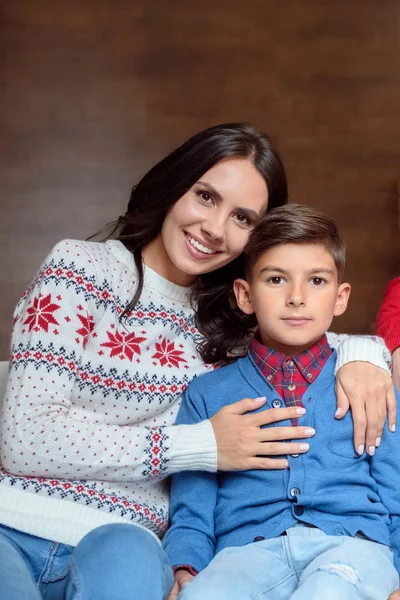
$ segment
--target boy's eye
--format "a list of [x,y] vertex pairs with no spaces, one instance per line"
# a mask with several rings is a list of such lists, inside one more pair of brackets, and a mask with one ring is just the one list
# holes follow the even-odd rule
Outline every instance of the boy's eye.
[[323,279],[318,277],[315,277],[311,279],[311,283],[315,286],[321,286],[325,284],[327,282]]
[[274,285],[280,285],[286,281],[282,278],[284,277],[277,276],[273,276],[268,279],[268,283],[270,283]]

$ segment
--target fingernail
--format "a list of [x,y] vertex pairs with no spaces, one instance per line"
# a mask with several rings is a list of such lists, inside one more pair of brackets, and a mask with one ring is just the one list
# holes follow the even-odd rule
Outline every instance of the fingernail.
[[263,403],[266,399],[266,397],[264,396],[262,397],[258,397],[253,400],[257,403]]
[[285,467],[288,468],[289,467],[289,463],[287,460],[285,463]]
[[377,437],[376,440],[376,447],[379,447],[381,442],[381,437]]
[[307,436],[311,436],[315,434],[315,429],[311,428],[306,428],[304,431],[305,435]]
[[342,410],[342,408],[341,407],[337,408],[337,409],[335,413],[335,417],[338,417],[340,414]]
[[390,430],[391,432],[395,432],[396,428],[396,426],[397,425],[393,424],[390,426]]
[[372,456],[375,454],[375,446],[370,446],[368,449],[368,453],[371,457]]
[[300,407],[296,408],[296,410],[297,414],[301,414],[302,415],[306,413],[306,409],[301,407]]
[[307,451],[309,448],[309,444],[305,443],[300,443],[299,445],[299,449],[303,451]]
[[358,454],[361,455],[364,453],[364,445],[359,445],[357,449]]

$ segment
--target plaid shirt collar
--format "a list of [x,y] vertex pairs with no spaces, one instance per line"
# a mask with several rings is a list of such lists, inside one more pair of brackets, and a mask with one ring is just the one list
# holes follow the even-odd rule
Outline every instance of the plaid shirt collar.
[[317,378],[323,367],[331,355],[332,351],[328,343],[325,333],[318,342],[315,343],[308,349],[296,355],[289,357],[271,348],[265,346],[259,342],[256,335],[251,344],[249,352],[254,362],[265,378],[272,383],[278,372],[282,370],[286,361],[293,361],[297,368],[307,383],[311,383]]

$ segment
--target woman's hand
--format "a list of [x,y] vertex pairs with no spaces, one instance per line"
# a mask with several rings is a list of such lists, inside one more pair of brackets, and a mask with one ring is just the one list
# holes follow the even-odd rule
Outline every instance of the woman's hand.
[[399,389],[400,392],[400,347],[395,350],[392,354],[393,381],[398,391]]
[[210,419],[215,434],[218,451],[218,470],[228,471],[258,469],[283,469],[288,467],[288,462],[286,458],[274,459],[270,456],[276,456],[305,453],[310,446],[306,443],[284,443],[280,441],[302,438],[308,438],[314,435],[315,430],[309,427],[275,427],[260,429],[264,425],[288,419],[297,419],[306,412],[303,408],[297,407],[269,409],[255,414],[243,414],[257,409],[264,404],[266,399],[253,399],[247,398],[233,404],[224,407]]
[[370,455],[374,455],[375,449],[380,443],[387,412],[390,431],[394,431],[396,422],[396,401],[392,379],[386,371],[368,362],[355,361],[347,363],[338,371],[336,381],[337,411],[336,416],[339,420],[344,417],[350,406],[354,424],[354,445],[357,452],[362,455],[365,446]]
[[174,576],[174,584],[168,596],[167,600],[177,600],[179,594],[183,587],[189,583],[193,579],[193,575],[190,574],[188,570],[182,569],[176,569]]
[[399,588],[396,590],[390,595],[388,600],[400,600],[400,588]]

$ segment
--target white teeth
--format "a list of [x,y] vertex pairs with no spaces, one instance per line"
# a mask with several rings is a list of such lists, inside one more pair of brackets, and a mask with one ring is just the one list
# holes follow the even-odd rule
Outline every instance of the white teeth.
[[201,244],[196,240],[188,235],[188,237],[189,243],[197,249],[204,253],[209,254],[213,254],[217,252],[213,250],[204,246]]

